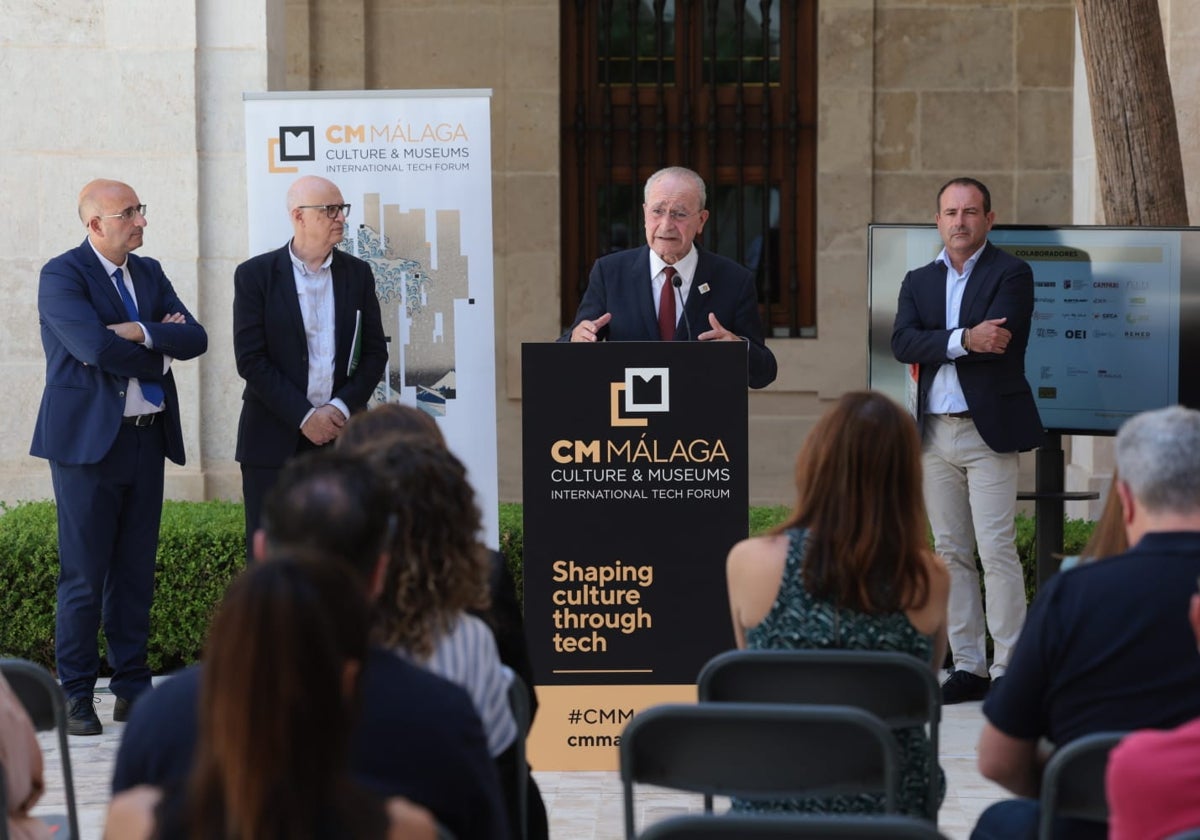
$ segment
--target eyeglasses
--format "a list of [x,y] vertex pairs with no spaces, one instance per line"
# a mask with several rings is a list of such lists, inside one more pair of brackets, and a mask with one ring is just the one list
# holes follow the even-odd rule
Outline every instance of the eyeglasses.
[[144,204],[139,204],[125,209],[119,213],[103,215],[97,217],[103,219],[112,218],[120,218],[126,221],[131,221],[138,215],[145,217],[147,206]]
[[336,219],[340,213],[348,217],[352,206],[348,204],[305,205],[299,205],[296,209],[315,209],[323,211],[329,219]]
[[665,217],[669,215],[673,222],[680,223],[698,214],[679,210],[667,210],[661,207],[656,207],[647,209],[647,214],[657,220],[661,220]]

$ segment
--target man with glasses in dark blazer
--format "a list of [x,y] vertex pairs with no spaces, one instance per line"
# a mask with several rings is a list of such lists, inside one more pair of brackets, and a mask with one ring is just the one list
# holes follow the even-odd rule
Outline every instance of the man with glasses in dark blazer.
[[253,535],[259,526],[262,502],[285,462],[295,454],[334,442],[351,413],[364,409],[386,367],[387,351],[373,275],[367,263],[335,247],[343,239],[349,208],[336,184],[316,176],[301,176],[287,192],[287,208],[294,232],[290,243],[242,263],[235,271],[234,345],[237,368],[245,383],[235,456],[242,469],[248,559]]

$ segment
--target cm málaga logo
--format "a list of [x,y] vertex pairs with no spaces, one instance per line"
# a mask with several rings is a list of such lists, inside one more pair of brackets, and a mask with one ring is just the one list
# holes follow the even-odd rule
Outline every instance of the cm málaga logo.
[[267,138],[268,154],[268,171],[274,173],[298,173],[298,167],[282,165],[297,162],[310,162],[316,160],[315,136],[315,126],[280,126],[276,137]]
[[670,370],[664,367],[636,367],[625,369],[625,380],[610,383],[610,426],[648,426],[648,417],[626,416],[634,414],[663,413],[670,411]]

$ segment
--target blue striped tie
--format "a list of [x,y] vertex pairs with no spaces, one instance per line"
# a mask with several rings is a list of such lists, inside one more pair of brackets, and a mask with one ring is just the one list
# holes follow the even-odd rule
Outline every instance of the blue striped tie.
[[[124,281],[121,269],[117,268],[112,275],[124,304],[128,316],[131,321],[141,321],[136,305]],[[164,392],[160,384],[143,380],[139,380],[143,397],[149,402],[156,406],[162,406],[164,401]]]

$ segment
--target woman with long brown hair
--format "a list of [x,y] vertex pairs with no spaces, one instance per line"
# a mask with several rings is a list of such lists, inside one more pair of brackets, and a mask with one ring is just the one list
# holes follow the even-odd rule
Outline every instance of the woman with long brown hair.
[[[836,648],[899,651],[914,655],[934,668],[943,658],[949,579],[944,563],[929,549],[923,500],[920,445],[912,418],[888,398],[875,392],[851,392],[843,397],[819,420],[803,444],[796,463],[797,504],[790,518],[770,535],[748,539],[735,545],[728,556],[727,573],[732,617],[738,647],[758,649]],[[902,754],[901,811],[923,816],[930,744],[921,727],[896,731]],[[736,803],[737,808],[837,812],[883,810],[880,796],[846,796],[772,803]]]
[[176,790],[134,789],[113,800],[105,837],[236,838],[240,840],[283,840],[287,838],[433,838],[434,822],[426,810],[398,798],[382,802],[351,781],[346,754],[357,702],[357,675],[367,651],[369,611],[361,584],[336,563],[280,558],[253,564],[232,583],[210,627],[202,679],[198,751],[188,783]]
[[[514,837],[522,835],[518,749],[518,734],[509,701],[510,670],[521,677],[531,712],[536,712],[537,703],[520,606],[505,556],[478,543],[481,522],[464,466],[450,454],[436,421],[426,413],[404,404],[388,403],[359,414],[349,421],[338,440],[339,448],[371,457],[391,482],[396,521],[393,561],[377,617],[381,626],[380,641],[467,691],[482,721],[499,774]],[[547,838],[549,832],[544,802],[532,774],[525,768],[524,836],[532,840]],[[479,589],[481,572],[486,585]]]

